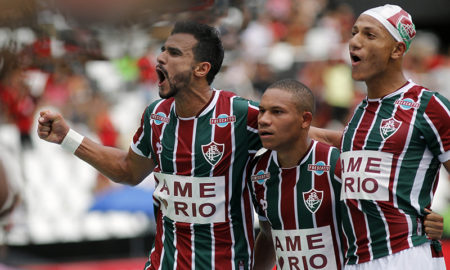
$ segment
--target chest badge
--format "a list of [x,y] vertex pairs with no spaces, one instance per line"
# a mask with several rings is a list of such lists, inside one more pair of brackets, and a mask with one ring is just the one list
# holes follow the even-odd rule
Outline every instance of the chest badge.
[[399,129],[402,123],[392,117],[392,118],[382,120],[380,126],[380,132],[385,141],[387,139],[391,136]]
[[323,198],[323,191],[318,191],[313,188],[307,192],[302,192],[305,205],[310,212],[314,214],[319,208],[322,202]]
[[219,144],[213,141],[209,143],[209,144],[201,146],[203,155],[207,162],[214,166],[220,161],[223,156],[225,146],[223,145],[225,144]]

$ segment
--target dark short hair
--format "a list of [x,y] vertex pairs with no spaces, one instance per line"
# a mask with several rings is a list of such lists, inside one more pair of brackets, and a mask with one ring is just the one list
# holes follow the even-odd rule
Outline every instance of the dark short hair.
[[300,82],[296,80],[292,79],[285,79],[274,82],[266,89],[275,89],[273,88],[284,90],[288,92],[292,93],[297,103],[297,109],[301,112],[305,110],[315,114],[315,99],[313,94],[311,90],[307,86]]
[[190,21],[180,21],[175,24],[171,34],[184,33],[193,35],[196,40],[198,41],[197,45],[193,48],[193,52],[195,60],[201,62],[208,62],[211,64],[211,68],[206,77],[208,84],[212,83],[216,75],[219,71],[221,67],[223,61],[224,55],[224,51],[222,43],[220,39],[218,30],[215,28],[205,24],[201,24],[196,22]]

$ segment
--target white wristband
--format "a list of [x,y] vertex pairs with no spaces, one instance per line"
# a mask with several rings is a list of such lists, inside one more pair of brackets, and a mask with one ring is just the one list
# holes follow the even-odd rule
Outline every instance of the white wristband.
[[85,137],[81,135],[75,131],[71,129],[69,131],[63,140],[61,144],[61,147],[65,150],[73,154],[74,154],[77,149],[82,142],[84,138]]

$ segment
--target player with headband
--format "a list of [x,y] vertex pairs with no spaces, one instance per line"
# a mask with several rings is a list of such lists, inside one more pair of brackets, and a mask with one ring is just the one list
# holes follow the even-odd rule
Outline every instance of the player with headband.
[[346,205],[342,215],[344,235],[343,239],[346,261],[346,269],[398,269],[407,265],[409,269],[446,269],[438,241],[431,244],[423,229],[423,221],[431,202],[438,183],[439,171],[441,164],[450,172],[450,103],[445,97],[405,78],[402,67],[403,57],[416,33],[411,16],[398,5],[385,5],[364,11],[356,21],[352,29],[352,37],[349,42],[353,79],[366,82],[367,88],[367,96],[357,107],[343,134],[319,129],[311,129],[310,136],[341,147],[342,190],[341,199]]

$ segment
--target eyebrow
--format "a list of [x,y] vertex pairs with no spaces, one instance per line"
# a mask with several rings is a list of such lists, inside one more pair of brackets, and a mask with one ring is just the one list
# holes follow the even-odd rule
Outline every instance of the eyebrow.
[[174,52],[176,52],[182,54],[182,51],[179,49],[175,47],[167,46],[163,45],[161,48],[161,51],[168,50]]

